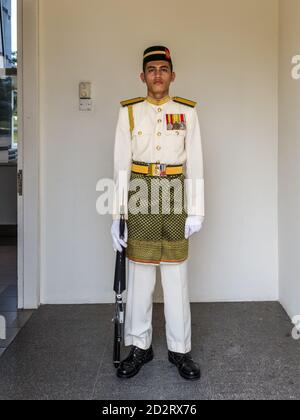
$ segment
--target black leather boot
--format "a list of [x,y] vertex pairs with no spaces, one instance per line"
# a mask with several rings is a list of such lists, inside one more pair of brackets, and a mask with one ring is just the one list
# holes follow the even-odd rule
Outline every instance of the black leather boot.
[[141,349],[136,346],[132,346],[129,354],[120,364],[117,370],[117,376],[121,378],[130,378],[136,375],[144,364],[152,360],[154,356],[152,346],[146,350]]
[[195,380],[200,379],[201,375],[200,368],[198,364],[193,361],[192,357],[190,352],[186,353],[181,353],[173,352],[169,350],[168,353],[168,358],[171,363],[177,366],[179,373],[183,378],[191,380]]

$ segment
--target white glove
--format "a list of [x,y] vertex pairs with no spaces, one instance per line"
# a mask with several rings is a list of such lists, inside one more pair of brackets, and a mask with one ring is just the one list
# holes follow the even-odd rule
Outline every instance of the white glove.
[[203,216],[199,216],[193,215],[187,217],[185,225],[185,239],[188,239],[191,235],[200,231],[201,230],[204,219],[204,217]]
[[119,233],[120,219],[116,219],[118,220],[113,220],[111,231],[113,241],[113,245],[114,251],[117,251],[122,252],[122,245],[125,249],[127,247],[128,233],[127,223],[125,219],[124,239],[124,240],[121,239]]

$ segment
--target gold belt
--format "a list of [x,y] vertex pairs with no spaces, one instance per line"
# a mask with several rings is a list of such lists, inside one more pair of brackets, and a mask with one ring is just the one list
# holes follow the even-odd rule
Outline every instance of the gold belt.
[[140,173],[151,176],[162,176],[173,175],[182,174],[183,172],[183,165],[179,165],[173,166],[165,164],[155,163],[151,163],[143,165],[141,165],[133,163],[131,167],[132,172]]

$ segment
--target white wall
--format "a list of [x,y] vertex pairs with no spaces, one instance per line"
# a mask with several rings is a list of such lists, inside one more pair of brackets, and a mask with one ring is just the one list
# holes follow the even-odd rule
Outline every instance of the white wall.
[[[113,302],[112,286],[115,256],[112,249],[110,233],[111,217],[98,216],[95,209],[97,194],[94,187],[100,178],[112,176],[114,132],[120,100],[145,94],[144,87],[138,80],[143,50],[150,45],[160,43],[168,45],[173,54],[178,80],[170,93],[197,100],[203,138],[206,190],[206,221],[202,233],[191,239],[189,274],[191,301],[272,300],[278,298],[277,219],[277,152],[278,0],[190,0],[183,2],[153,0],[149,6],[137,0],[123,2],[118,0],[40,0],[41,140],[41,287],[41,303]],[[79,113],[78,108],[78,83],[82,80],[92,80],[95,109],[92,113]]]
[[292,57],[300,54],[300,0],[280,0],[280,53],[279,106],[279,262],[280,296],[281,302],[291,317],[300,314],[300,212],[300,123],[299,117],[300,107],[300,80],[294,80],[291,75],[292,65]]

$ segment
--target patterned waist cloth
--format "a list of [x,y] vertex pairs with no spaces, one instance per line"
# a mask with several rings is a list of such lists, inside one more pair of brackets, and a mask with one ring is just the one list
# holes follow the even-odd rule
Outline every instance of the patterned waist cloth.
[[176,263],[184,261],[188,258],[188,252],[189,240],[186,240],[184,235],[185,229],[185,223],[187,216],[184,206],[185,189],[184,184],[185,175],[183,174],[182,165],[168,165],[162,168],[164,171],[170,167],[178,171],[178,173],[148,176],[152,173],[148,163],[134,161],[132,168],[136,170],[139,165],[148,168],[148,172],[144,169],[143,173],[132,170],[130,178],[130,189],[128,195],[128,245],[126,249],[126,256],[131,260],[144,263],[158,264],[161,262],[172,262]]

